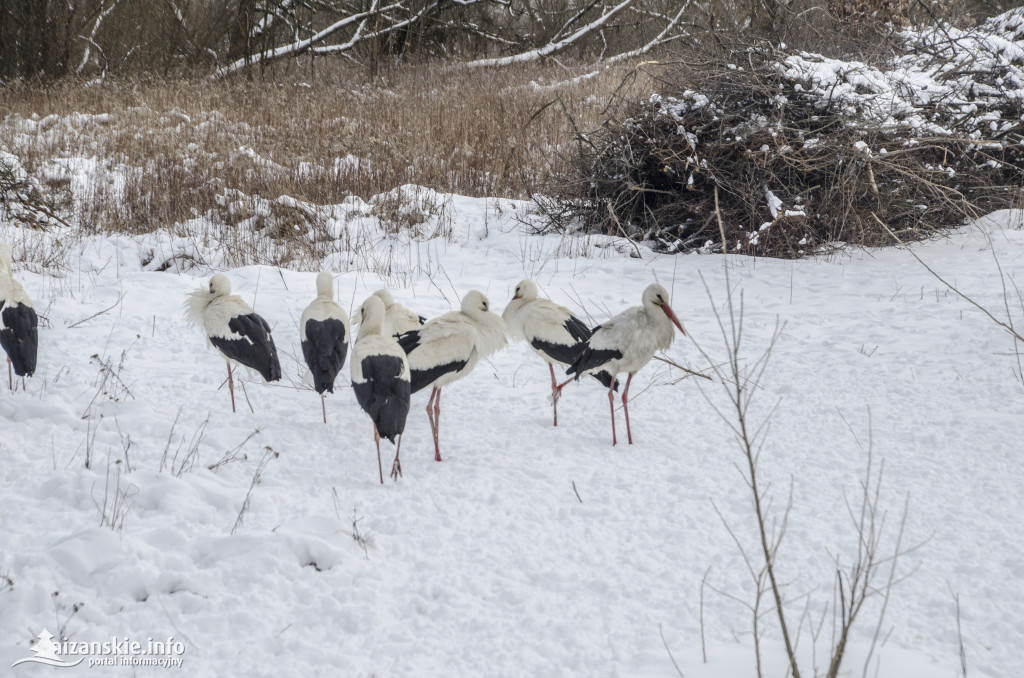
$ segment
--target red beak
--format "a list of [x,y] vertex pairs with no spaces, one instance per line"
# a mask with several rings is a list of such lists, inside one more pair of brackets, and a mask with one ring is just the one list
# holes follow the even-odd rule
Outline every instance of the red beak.
[[521,298],[519,294],[515,294],[512,298],[512,300],[515,300]]
[[686,334],[682,327],[680,323],[671,309],[667,304],[663,304],[662,307],[663,310],[670,320],[677,326],[681,333],[685,336]]

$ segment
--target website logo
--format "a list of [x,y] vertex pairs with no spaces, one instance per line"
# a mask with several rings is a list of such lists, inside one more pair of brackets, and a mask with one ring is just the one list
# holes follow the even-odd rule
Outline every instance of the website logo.
[[137,667],[144,666],[170,668],[181,667],[184,660],[185,644],[170,637],[162,641],[148,638],[146,642],[133,641],[126,637],[113,637],[108,641],[94,642],[74,641],[63,637],[61,643],[55,642],[54,637],[46,628],[38,636],[38,641],[29,649],[35,654],[12,663],[12,667],[25,663],[37,663],[59,667],[73,667],[88,659],[88,666],[126,666]]
[[52,666],[67,667],[75,666],[84,661],[84,656],[73,662],[65,662],[58,655],[61,648],[58,644],[53,642],[53,635],[44,628],[42,632],[38,635],[38,642],[29,649],[35,653],[35,656],[22,659],[15,662],[12,667],[22,663],[40,663]]

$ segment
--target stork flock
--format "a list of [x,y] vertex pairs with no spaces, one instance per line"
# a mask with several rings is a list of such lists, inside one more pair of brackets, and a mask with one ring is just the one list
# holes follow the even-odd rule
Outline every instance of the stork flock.
[[[627,374],[621,397],[629,445],[633,443],[628,410],[628,392],[634,374],[651,360],[657,350],[669,348],[675,335],[673,325],[686,335],[670,304],[667,290],[655,283],[644,289],[640,306],[632,307],[592,329],[566,308],[538,295],[537,284],[528,279],[520,282],[501,316],[492,311],[488,298],[476,289],[463,296],[460,309],[429,320],[396,303],[387,289],[374,292],[357,310],[358,336],[351,348],[350,380],[357,402],[372,421],[381,484],[384,478],[380,452],[381,437],[396,445],[390,476],[396,480],[402,473],[399,455],[412,393],[431,388],[426,408],[437,462],[442,461],[439,437],[442,389],[472,372],[477,364],[506,345],[506,334],[527,344],[549,367],[554,426],[558,426],[558,401],[569,382],[591,375],[607,389],[612,425],[612,445],[617,444],[614,395],[620,386],[618,375]],[[268,322],[232,291],[230,279],[220,272],[190,294],[185,305],[187,321],[203,330],[207,339],[226,359],[232,408],[235,412],[234,364],[256,370],[268,383],[282,379],[281,365]],[[334,299],[334,276],[325,270],[316,277],[317,296],[303,311],[299,324],[302,352],[321,400],[323,419],[326,424],[325,392],[334,392],[335,382],[349,354],[350,322],[347,313]],[[39,322],[27,293],[12,277],[11,246],[0,243],[0,344],[8,354],[9,384],[13,391],[13,373],[24,378],[35,372]],[[566,370],[567,380],[558,383],[555,367]]]

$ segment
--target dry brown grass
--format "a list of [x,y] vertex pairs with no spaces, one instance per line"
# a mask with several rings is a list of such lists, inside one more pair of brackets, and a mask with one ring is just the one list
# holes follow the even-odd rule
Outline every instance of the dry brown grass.
[[[632,67],[626,64],[573,84],[568,81],[585,70],[552,63],[497,71],[470,72],[426,66],[407,67],[371,82],[361,71],[281,71],[276,82],[124,81],[85,87],[80,82],[0,89],[0,147],[20,157],[26,168],[56,191],[68,182],[53,171],[66,158],[95,158],[92,186],[75,188],[72,212],[88,231],[148,232],[218,209],[218,197],[232,189],[271,200],[284,194],[316,204],[335,204],[351,194],[365,198],[407,183],[473,196],[524,197],[549,170],[557,148],[570,141],[572,130],[556,93],[583,129],[597,127],[609,97]],[[644,96],[651,83],[632,79],[632,94]],[[42,120],[33,129],[26,119]]]

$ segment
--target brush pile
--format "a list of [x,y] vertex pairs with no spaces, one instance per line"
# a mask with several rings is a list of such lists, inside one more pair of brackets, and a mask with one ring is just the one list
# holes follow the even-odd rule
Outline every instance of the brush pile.
[[555,180],[555,202],[543,204],[554,228],[578,228],[648,240],[661,252],[722,251],[723,237],[730,251],[777,257],[797,257],[839,243],[878,245],[893,242],[879,221],[906,239],[961,225],[966,218],[1019,204],[1024,171],[1024,9],[1014,9],[967,31],[946,25],[896,32],[890,46],[899,52],[873,65],[763,45],[695,47],[668,81],[673,84],[646,101],[622,104],[619,115],[595,133],[578,135],[569,170]]

